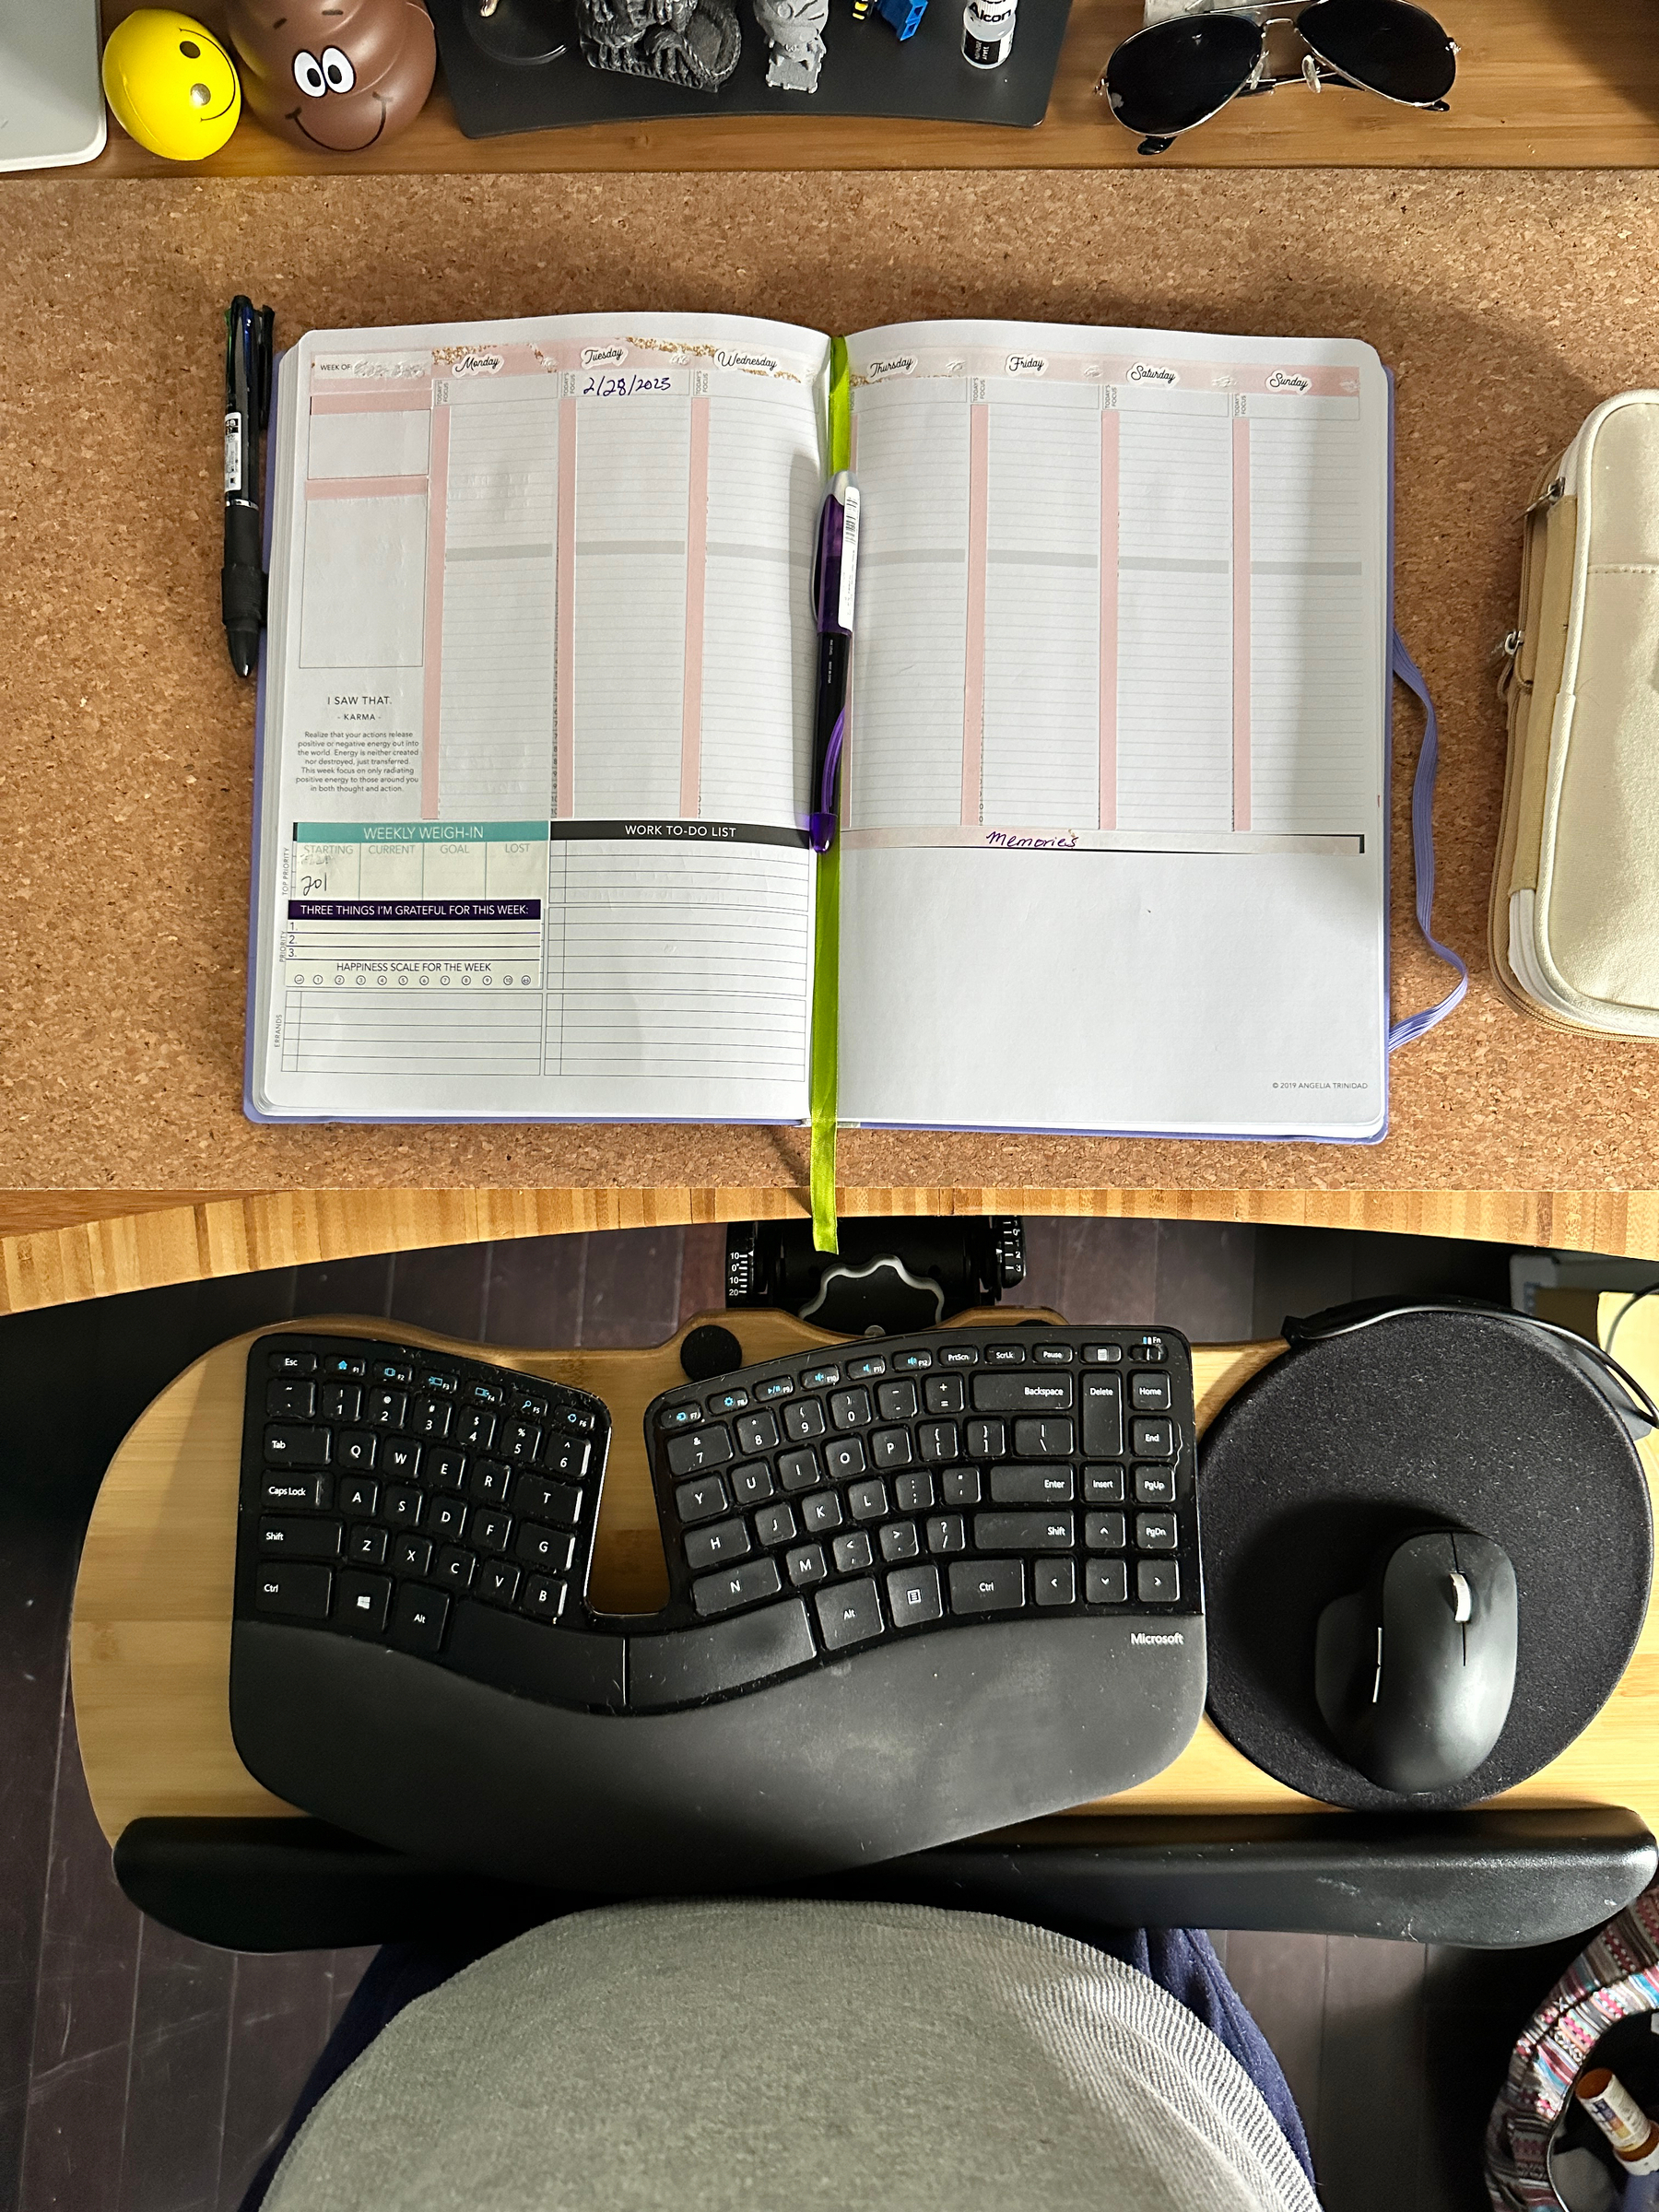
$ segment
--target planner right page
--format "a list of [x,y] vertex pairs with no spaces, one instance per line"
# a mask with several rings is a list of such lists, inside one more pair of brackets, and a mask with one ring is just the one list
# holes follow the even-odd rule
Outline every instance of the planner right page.
[[952,322],[893,326],[851,338],[853,471],[862,490],[863,531],[843,812],[841,1106],[843,1121],[900,1125],[1375,1139],[1386,1124],[1391,391],[1378,356],[1363,343]]

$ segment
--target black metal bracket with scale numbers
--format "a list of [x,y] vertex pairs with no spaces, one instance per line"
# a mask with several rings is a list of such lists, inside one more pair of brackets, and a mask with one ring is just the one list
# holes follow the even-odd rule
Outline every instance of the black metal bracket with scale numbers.
[[631,1889],[745,1883],[863,1863],[1109,1794],[1159,1771],[1196,1728],[1206,1689],[1190,1352],[1177,1333],[1042,1328],[946,1330],[766,1364],[665,1394],[646,1412],[646,1437],[670,1570],[670,1603],[653,1617],[601,1615],[585,1596],[609,1422],[599,1400],[486,1363],[363,1340],[284,1334],[256,1341],[250,1355],[231,1676],[232,1731],[250,1770],[302,1808],[376,1841],[506,1877]]

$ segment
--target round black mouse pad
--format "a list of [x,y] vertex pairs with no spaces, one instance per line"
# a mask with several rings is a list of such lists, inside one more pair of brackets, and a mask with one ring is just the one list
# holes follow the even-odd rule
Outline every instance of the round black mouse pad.
[[[1225,1735],[1250,1759],[1297,1792],[1355,1809],[1450,1808],[1511,1788],[1555,1758],[1591,1721],[1619,1681],[1643,1623],[1653,1559],[1648,1491],[1639,1454],[1610,1405],[1547,1338],[1493,1316],[1405,1315],[1294,1350],[1267,1366],[1224,1407],[1200,1444],[1199,1483],[1209,1674],[1208,1712]],[[1496,1539],[1512,1558],[1518,1586],[1517,1678],[1508,1718],[1494,1751],[1472,1775],[1447,1789],[1406,1796],[1379,1787],[1340,1756],[1314,1700],[1315,1623],[1330,1600],[1361,1587],[1375,1555],[1418,1528],[1459,1525]]]

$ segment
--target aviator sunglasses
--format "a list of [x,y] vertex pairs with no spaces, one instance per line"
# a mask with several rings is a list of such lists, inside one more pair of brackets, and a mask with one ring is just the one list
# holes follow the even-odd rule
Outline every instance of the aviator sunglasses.
[[[1369,90],[1399,104],[1443,112],[1455,73],[1456,46],[1434,17],[1406,0],[1315,0],[1292,12],[1272,12],[1271,0],[1265,4],[1170,18],[1136,31],[1116,48],[1099,84],[1119,123],[1142,135],[1141,155],[1165,151],[1177,135],[1208,120],[1235,97],[1272,91],[1280,86],[1303,80],[1316,91],[1332,83]],[[1306,50],[1299,69],[1280,76],[1270,72],[1267,31],[1290,26]]]

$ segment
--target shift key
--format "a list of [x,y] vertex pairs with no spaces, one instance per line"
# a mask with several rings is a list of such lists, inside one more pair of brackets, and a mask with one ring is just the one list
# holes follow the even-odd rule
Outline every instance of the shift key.
[[1121,1456],[1124,1447],[1123,1383],[1117,1375],[1088,1372],[1079,1379],[1081,1398],[1082,1446],[1086,1458],[1112,1459]]

